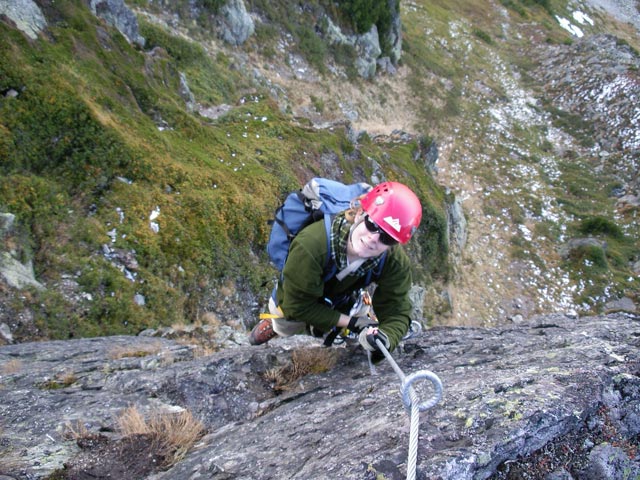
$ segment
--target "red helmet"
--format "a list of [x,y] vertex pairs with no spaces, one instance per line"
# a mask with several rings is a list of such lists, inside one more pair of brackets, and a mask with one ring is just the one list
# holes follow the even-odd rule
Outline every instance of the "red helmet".
[[397,182],[385,182],[376,186],[362,198],[360,202],[363,209],[375,223],[394,239],[403,244],[408,242],[420,224],[422,213],[422,208],[418,197],[406,186]]

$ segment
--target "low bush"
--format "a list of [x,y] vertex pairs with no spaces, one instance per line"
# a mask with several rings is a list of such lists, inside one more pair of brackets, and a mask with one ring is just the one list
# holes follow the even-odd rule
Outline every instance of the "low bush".
[[613,221],[607,218],[599,216],[589,217],[582,220],[578,228],[580,232],[586,235],[604,235],[618,240],[623,238],[624,234],[621,228]]

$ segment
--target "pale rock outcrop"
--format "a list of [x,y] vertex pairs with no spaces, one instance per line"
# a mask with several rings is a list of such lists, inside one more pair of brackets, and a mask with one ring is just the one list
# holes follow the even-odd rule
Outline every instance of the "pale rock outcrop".
[[136,16],[127,6],[123,0],[90,0],[89,6],[93,14],[103,19],[109,24],[115,27],[126,37],[129,42],[143,47],[145,43],[145,39],[140,35]]
[[219,36],[226,42],[232,45],[242,45],[255,32],[255,25],[253,20],[247,11],[243,0],[228,0],[220,9],[219,13],[215,18],[216,26]]
[[47,22],[39,6],[33,0],[8,0],[0,2],[0,15],[5,15],[16,24],[16,27],[32,39],[36,39],[41,31],[47,26]]

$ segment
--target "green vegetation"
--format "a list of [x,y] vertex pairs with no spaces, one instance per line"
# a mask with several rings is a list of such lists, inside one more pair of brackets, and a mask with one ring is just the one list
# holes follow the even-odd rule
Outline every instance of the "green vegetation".
[[[268,264],[264,249],[269,231],[268,221],[281,198],[311,176],[321,174],[318,158],[331,151],[339,157],[345,181],[352,180],[355,169],[372,174],[371,157],[387,168],[391,177],[404,180],[408,175],[425,203],[426,228],[415,251],[424,259],[424,265],[416,265],[416,277],[427,279],[447,274],[446,223],[441,189],[412,160],[413,146],[382,146],[365,141],[354,161],[354,148],[342,131],[322,132],[295,125],[268,97],[247,82],[222,53],[212,57],[202,47],[172,35],[156,25],[141,20],[141,33],[147,41],[144,53],[129,45],[115,29],[106,29],[107,35],[96,36],[97,20],[78,2],[71,2],[61,9],[59,22],[49,26],[52,39],[32,42],[2,23],[0,33],[5,40],[0,47],[0,91],[15,90],[18,96],[0,96],[0,210],[14,213],[28,243],[22,245],[24,260],[34,259],[37,277],[53,287],[64,278],[73,278],[78,287],[75,301],[55,288],[32,292],[22,301],[33,310],[43,337],[64,338],[137,332],[145,328],[196,320],[229,286],[266,297],[275,272]],[[216,121],[191,113],[180,93],[180,74],[184,75],[197,102],[207,107],[225,103],[237,106]],[[294,30],[308,53],[316,52],[318,68],[327,52],[312,31],[299,26]],[[153,230],[151,212],[159,211]],[[314,106],[321,111],[323,103],[315,98]],[[144,297],[144,304],[135,303],[136,295]],[[134,267],[122,258],[134,257]]]
[[486,32],[480,29],[476,28],[473,29],[473,34],[481,40],[486,43],[490,45],[494,43],[490,35]]
[[533,7],[538,6],[544,9],[549,15],[553,15],[553,12],[550,0],[501,0],[501,3],[506,7],[513,10],[518,13],[521,17],[525,18],[529,18],[529,11],[526,9],[529,7]]
[[[480,206],[482,213],[505,222],[507,226],[534,225],[533,237],[527,241],[520,233],[506,238],[511,244],[511,258],[535,265],[546,276],[555,266],[554,252],[571,238],[595,236],[606,243],[606,248],[582,247],[575,250],[561,265],[576,286],[575,300],[582,313],[597,312],[607,301],[624,295],[638,299],[640,284],[629,267],[640,258],[640,249],[633,239],[639,233],[633,210],[627,210],[623,218],[615,220],[615,199],[611,194],[620,186],[613,168],[603,168],[603,159],[589,157],[584,153],[595,146],[594,125],[576,114],[558,108],[549,101],[527,106],[533,111],[543,113],[551,119],[550,125],[532,125],[511,120],[507,131],[493,137],[497,119],[491,118],[483,108],[474,92],[473,83],[494,95],[490,101],[498,105],[514,92],[504,92],[505,86],[495,80],[504,77],[496,67],[502,65],[512,65],[532,89],[538,88],[530,75],[535,67],[533,59],[522,52],[527,51],[526,42],[520,41],[512,33],[506,35],[501,23],[478,4],[472,2],[435,0],[406,7],[412,14],[403,16],[403,63],[408,64],[410,93],[418,100],[420,119],[414,129],[431,132],[455,130],[459,132],[458,143],[465,143],[465,148],[454,148],[450,160],[486,189]],[[571,37],[559,27],[553,17],[553,11],[563,11],[567,5],[556,2],[520,0],[500,2],[507,7],[512,24],[527,31],[526,37],[543,33],[527,26],[540,25],[547,42],[558,44],[571,42]],[[561,130],[574,138],[581,151],[566,150],[557,158],[556,146],[549,139],[549,126]],[[550,206],[563,218],[576,220],[567,232],[566,220],[546,219]],[[544,183],[543,190],[530,190],[528,184],[539,177]],[[474,139],[487,139],[487,135],[477,132],[491,132],[492,144],[474,143]],[[548,168],[550,156],[557,162],[557,170]],[[461,161],[454,156],[459,150],[464,157]],[[614,165],[616,159],[608,159],[607,164]]]
[[[286,194],[311,176],[323,174],[322,158],[328,154],[336,159],[345,181],[372,176],[376,164],[389,180],[401,180],[417,191],[425,208],[423,224],[410,247],[416,281],[426,284],[450,279],[446,194],[416,156],[445,130],[458,132],[450,162],[460,162],[474,181],[488,187],[480,208],[519,227],[536,217],[534,240],[511,236],[512,257],[530,261],[544,272],[549,260],[537,245],[592,235],[607,245],[576,248],[563,264],[573,280],[584,285],[578,295],[586,310],[618,295],[638,296],[638,281],[631,278],[629,265],[638,260],[636,209],[617,214],[610,193],[621,186],[613,171],[595,171],[601,161],[567,149],[554,171],[547,171],[545,161],[556,153],[544,126],[510,125],[509,135],[496,134],[491,145],[472,143],[496,125],[479,98],[499,105],[508,94],[499,67],[512,64],[525,80],[534,62],[522,54],[522,40],[506,38],[503,22],[493,17],[482,4],[460,0],[438,0],[410,5],[418,14],[404,15],[402,67],[406,65],[408,92],[384,91],[376,100],[384,107],[398,95],[407,95],[416,106],[418,119],[409,129],[427,134],[412,144],[380,144],[363,134],[355,146],[341,129],[318,131],[283,112],[260,86],[256,86],[238,61],[183,38],[141,16],[138,22],[146,44],[143,50],[129,45],[119,33],[96,19],[79,0],[54,6],[59,15],[42,38],[32,41],[0,22],[0,92],[16,91],[16,96],[0,95],[0,209],[17,215],[17,237],[4,241],[19,244],[22,261],[34,260],[37,275],[50,289],[29,291],[20,301],[34,312],[43,336],[62,338],[137,332],[145,328],[194,321],[240,291],[263,302],[275,275],[264,253],[272,212]],[[311,0],[302,6],[281,0],[250,0],[246,5],[263,19],[245,47],[248,53],[262,55],[266,62],[280,53],[279,39],[286,38],[288,50],[302,56],[320,73],[326,72],[329,58],[344,66],[349,79],[357,86],[354,46],[331,46],[315,31],[325,11],[346,31],[367,31],[374,23],[383,36],[390,20],[389,2]],[[569,41],[564,30],[549,25],[550,1],[503,1],[510,17],[527,29],[534,22],[552,43]],[[593,146],[593,127],[578,116],[544,104],[534,109],[550,114],[552,125],[573,136],[585,151]],[[573,222],[567,231],[558,222],[542,218],[550,202],[525,188],[529,172],[541,176],[552,195],[551,204]],[[208,34],[212,15],[222,3],[206,0],[202,16],[188,26],[195,38]],[[199,114],[196,107],[228,106],[230,111],[216,120]],[[332,109],[331,97],[308,96],[318,114]],[[189,2],[179,1],[169,7],[187,19]],[[70,278],[77,284],[72,296],[56,287]],[[136,0],[135,4],[153,11],[155,2]],[[192,98],[180,89],[186,79]],[[153,226],[149,215],[159,210]],[[527,165],[527,175],[516,167]]]
[[624,237],[623,233],[620,227],[612,221],[603,217],[598,216],[596,217],[590,217],[583,219],[578,228],[581,233],[587,235],[604,235],[619,240]]
[[610,219],[599,216],[586,216],[574,226],[574,235],[586,236],[598,239],[600,243],[595,242],[582,244],[571,250],[568,257],[564,263],[564,267],[575,281],[583,286],[578,298],[585,311],[593,309],[599,312],[602,307],[603,300],[614,299],[624,296],[636,297],[638,290],[637,282],[629,274],[629,265],[638,259],[639,254],[638,247],[632,238],[627,236],[619,225]]
[[586,148],[590,148],[593,147],[594,143],[593,125],[581,117],[577,115],[566,112],[547,103],[545,106],[545,110],[552,114],[554,126],[563,129],[579,140],[581,145]]
[[[327,0],[313,0],[304,2],[304,6],[294,6],[285,0],[247,0],[247,8],[258,12],[267,19],[271,25],[258,24],[256,28],[256,38],[250,42],[263,52],[273,50],[273,44],[278,37],[274,33],[274,25],[282,26],[282,30],[291,34],[294,40],[291,48],[305,58],[307,62],[321,73],[326,73],[326,58],[330,54],[336,62],[346,68],[351,79],[354,55],[352,46],[344,45],[336,46],[327,44],[325,40],[314,31],[321,23],[323,13],[327,11],[333,21],[338,23],[347,33],[364,34],[376,25],[383,55],[390,56],[391,52],[388,36],[391,31],[394,12],[398,11],[398,4],[393,5],[375,0],[352,0],[335,3]],[[296,10],[292,16],[292,8]]]
[[[395,0],[394,4],[390,5],[389,1],[367,0],[349,0],[340,2],[339,1],[338,6],[343,16],[349,19],[350,24],[356,33],[362,34],[370,31],[373,25],[376,25],[380,38],[385,39],[390,29],[391,24],[394,12],[398,11],[399,0]],[[382,45],[383,52],[389,52],[389,45]]]
[[327,51],[327,47],[313,30],[309,27],[304,25],[298,27],[296,31],[299,47],[304,54],[309,64],[321,73],[325,73],[326,70],[325,61]]

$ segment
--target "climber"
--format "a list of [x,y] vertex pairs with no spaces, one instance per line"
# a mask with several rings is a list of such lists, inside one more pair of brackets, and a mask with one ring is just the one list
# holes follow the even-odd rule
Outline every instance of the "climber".
[[[254,327],[249,336],[251,345],[264,344],[277,335],[284,337],[304,333],[326,338],[337,329],[347,329],[358,334],[359,343],[372,354],[373,362],[384,358],[374,340],[379,340],[391,352],[407,332],[410,325],[411,304],[408,296],[412,281],[410,260],[400,245],[408,242],[419,226],[423,213],[418,197],[405,185],[395,182],[383,182],[352,202],[352,208],[337,214],[330,223],[330,239],[322,221],[315,222],[303,229],[292,241],[281,278],[269,301],[269,314]],[[374,324],[366,302],[357,301],[359,292],[366,288],[369,281],[374,281],[376,285],[372,301],[372,307],[379,322]],[[324,268],[329,263],[334,263],[336,274],[327,279]]]

